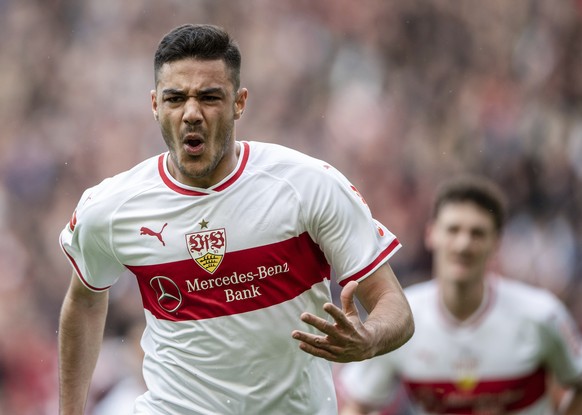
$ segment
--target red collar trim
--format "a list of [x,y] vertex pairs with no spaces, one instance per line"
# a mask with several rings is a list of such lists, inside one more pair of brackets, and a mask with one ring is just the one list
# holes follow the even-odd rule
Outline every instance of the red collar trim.
[[178,193],[189,196],[203,196],[224,190],[232,185],[242,174],[247,164],[249,158],[250,148],[248,142],[241,142],[241,152],[238,163],[234,171],[218,184],[207,189],[204,189],[192,187],[179,183],[171,177],[167,168],[167,159],[169,156],[169,152],[161,154],[158,158],[158,171],[162,180],[169,188]]

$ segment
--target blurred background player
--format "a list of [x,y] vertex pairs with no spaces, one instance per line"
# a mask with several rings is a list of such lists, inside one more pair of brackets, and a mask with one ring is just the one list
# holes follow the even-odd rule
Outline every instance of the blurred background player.
[[561,413],[571,415],[582,414],[582,344],[575,323],[561,302],[550,292],[507,279],[490,271],[491,259],[497,248],[505,216],[503,199],[500,191],[492,182],[480,177],[462,176],[443,183],[438,191],[433,205],[432,218],[426,230],[426,245],[433,255],[434,279],[410,286],[405,291],[415,315],[416,332],[412,340],[392,354],[344,366],[339,378],[345,401],[342,415],[367,414],[384,407],[397,393],[401,381],[417,414],[496,414],[545,415],[558,413],[554,405],[548,382],[557,381],[567,392],[559,404]]

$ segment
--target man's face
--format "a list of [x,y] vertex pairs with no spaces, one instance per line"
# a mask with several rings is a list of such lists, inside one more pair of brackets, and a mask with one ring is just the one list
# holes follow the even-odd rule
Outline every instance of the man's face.
[[482,208],[471,202],[449,202],[442,206],[435,220],[429,225],[426,235],[426,245],[433,253],[435,277],[443,282],[462,283],[469,283],[479,281],[484,277],[488,260],[497,246],[498,236],[492,215]]
[[246,101],[247,93],[245,89],[235,91],[225,63],[221,60],[201,60],[190,58],[164,64],[158,72],[156,89],[151,92],[153,113],[160,125],[162,135],[170,152],[169,171],[180,182],[190,186],[206,188],[216,184],[225,177],[235,168],[237,160],[234,131],[234,121],[240,117]]

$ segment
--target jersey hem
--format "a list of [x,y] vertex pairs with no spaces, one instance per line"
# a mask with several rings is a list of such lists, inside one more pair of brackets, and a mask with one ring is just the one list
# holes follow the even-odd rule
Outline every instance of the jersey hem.
[[103,288],[96,287],[88,283],[88,282],[81,272],[78,265],[74,259],[66,250],[62,241],[62,235],[59,241],[61,248],[67,258],[74,269],[79,279],[83,284],[85,286],[90,290],[96,292],[102,292],[107,290],[112,286],[101,287]]
[[381,265],[385,262],[402,246],[398,240],[394,239],[388,246],[385,250],[381,252],[379,256],[371,263],[358,272],[349,277],[346,278],[339,282],[339,285],[343,287],[350,281],[359,281],[366,277],[374,271]]

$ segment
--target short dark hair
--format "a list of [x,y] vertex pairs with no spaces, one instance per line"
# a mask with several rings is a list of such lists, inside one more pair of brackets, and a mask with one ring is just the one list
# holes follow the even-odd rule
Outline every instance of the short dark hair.
[[221,27],[207,24],[186,24],[175,28],[164,36],[159,44],[154,57],[154,73],[156,86],[158,81],[158,74],[161,67],[166,63],[188,58],[194,58],[204,60],[223,60],[229,71],[235,92],[239,89],[240,81],[241,54],[238,45],[234,39]]
[[435,219],[443,206],[449,203],[464,202],[471,202],[490,213],[493,219],[496,230],[500,232],[504,225],[506,217],[506,203],[504,195],[498,186],[492,181],[482,176],[468,175],[461,175],[448,180],[442,183],[437,189],[432,211],[432,218]]

